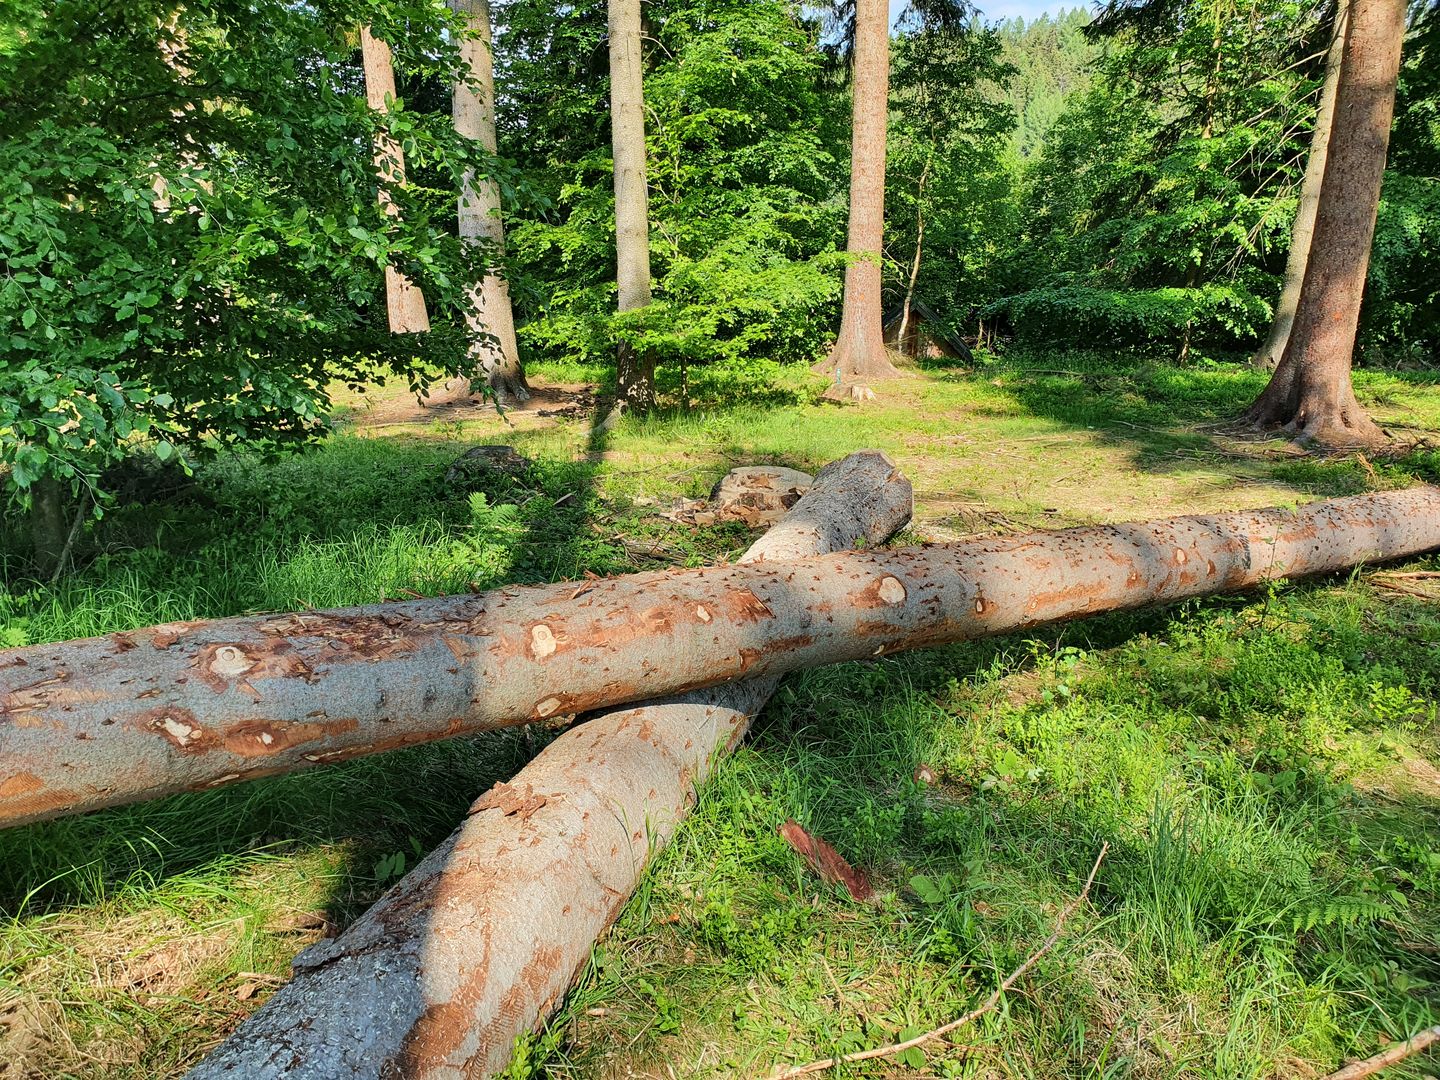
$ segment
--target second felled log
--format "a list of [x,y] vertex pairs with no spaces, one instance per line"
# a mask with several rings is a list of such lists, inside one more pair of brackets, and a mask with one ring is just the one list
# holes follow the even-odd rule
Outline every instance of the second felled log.
[[[536,1028],[560,1000],[598,937],[630,898],[651,855],[668,840],[721,753],[740,739],[779,681],[772,675],[595,716],[556,739],[516,776],[480,797],[459,829],[337,939],[319,943],[296,959],[294,978],[190,1074],[188,1080],[320,1080],[342,1074],[355,1080],[376,1080],[393,1075],[422,1080],[488,1075],[506,1066],[515,1038]],[[802,555],[885,541],[911,517],[911,486],[879,452],[861,452],[825,468],[801,501],[745,554],[747,562]]]

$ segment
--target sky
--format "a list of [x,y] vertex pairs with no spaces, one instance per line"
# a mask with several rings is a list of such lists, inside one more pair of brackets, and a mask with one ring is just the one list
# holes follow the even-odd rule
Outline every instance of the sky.
[[[985,20],[992,21],[1022,16],[1028,20],[1046,12],[1052,12],[1063,8],[1085,6],[1085,0],[996,0],[975,0]],[[906,4],[907,0],[890,0],[892,23]]]

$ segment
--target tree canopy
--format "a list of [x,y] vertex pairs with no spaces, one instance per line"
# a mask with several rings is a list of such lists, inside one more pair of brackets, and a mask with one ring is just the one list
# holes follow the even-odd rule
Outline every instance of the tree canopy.
[[[494,3],[498,157],[452,131],[449,89],[461,79],[462,20],[440,4],[361,0],[100,4],[90,0],[11,0],[0,19],[0,266],[0,440],[12,491],[23,498],[44,478],[97,493],[106,463],[141,448],[165,458],[239,445],[275,450],[324,431],[332,383],[398,375],[416,385],[464,366],[466,287],[489,265],[509,279],[523,354],[604,366],[622,340],[656,359],[662,401],[770,390],[778,365],[813,362],[834,335],[844,266],[850,90],[829,56],[835,33],[814,9],[782,0],[657,0],[646,4],[644,57],[654,301],[617,315],[604,18],[596,9],[543,0]],[[994,25],[951,4],[923,10],[893,30],[883,296],[888,309],[909,295],[939,313],[948,333],[973,337],[981,326],[1014,337],[1240,356],[1264,331],[1280,286],[1334,10],[1261,0],[1246,4],[1172,0],[1107,8],[1093,24],[1082,10]],[[1436,8],[1422,3],[1412,13],[1360,334],[1361,361],[1418,362],[1440,347],[1434,251],[1440,239],[1440,86],[1435,78]],[[470,169],[495,180],[510,237],[507,256],[457,240],[454,208],[462,177]],[[436,310],[428,334],[389,335],[378,304],[386,265],[414,279]],[[357,39],[361,25],[394,48],[399,96],[384,115],[365,108]],[[383,213],[370,147],[382,127],[403,151],[409,178],[386,189],[399,214]]]

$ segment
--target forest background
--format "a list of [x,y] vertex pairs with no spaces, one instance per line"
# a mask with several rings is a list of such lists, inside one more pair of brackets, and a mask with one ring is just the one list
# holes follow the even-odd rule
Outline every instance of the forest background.
[[[494,8],[498,154],[454,133],[449,89],[462,72],[460,16],[440,4],[332,1],[308,7],[209,1],[172,18],[152,2],[88,35],[86,5],[7,1],[0,37],[7,137],[1,148],[0,435],[21,498],[47,478],[103,504],[102,469],[146,436],[164,461],[178,445],[203,455],[234,444],[266,449],[323,434],[336,381],[359,384],[397,375],[417,387],[464,366],[467,283],[496,266],[510,282],[522,361],[606,383],[618,345],[654,358],[664,405],[798,393],[778,373],[822,355],[838,323],[849,177],[845,17],[778,0],[660,0],[644,5],[646,145],[649,172],[653,303],[618,314],[605,12],[541,0],[511,0]],[[887,312],[909,298],[922,302],[938,332],[974,343],[1143,349],[1184,364],[1240,363],[1265,332],[1279,291],[1335,12],[1322,3],[1169,1],[1114,10],[1094,23],[1079,8],[1029,22],[902,15],[893,35],[883,277]],[[1359,337],[1358,363],[1396,368],[1428,363],[1439,345],[1440,103],[1434,6],[1414,7]],[[477,174],[496,184],[504,209],[507,248],[457,240],[455,190]],[[434,310],[429,334],[388,334],[380,289],[385,266],[413,279]],[[386,112],[365,109],[356,25],[394,42],[397,88]],[[362,149],[381,129],[401,147],[410,175],[377,206],[373,166]]]

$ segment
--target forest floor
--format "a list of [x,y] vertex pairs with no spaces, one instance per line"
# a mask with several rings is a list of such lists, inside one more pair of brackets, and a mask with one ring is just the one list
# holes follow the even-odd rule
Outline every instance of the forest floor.
[[[1112,846],[1087,906],[998,1011],[918,1055],[843,1072],[842,1076],[1242,1078],[1316,1076],[1440,1018],[1440,592],[1367,572],[791,676],[745,745],[724,764],[609,935],[555,1022],[521,1051],[511,1075],[573,1077],[765,1076],[776,1066],[887,1042],[963,1014],[1045,938],[1106,840]],[[738,553],[753,535],[737,523],[692,529],[657,516],[676,496],[699,497],[731,466],[769,462],[810,470],[862,446],[883,448],[914,481],[918,512],[904,542],[1286,503],[1440,479],[1440,453],[1420,436],[1440,429],[1440,389],[1432,376],[1361,372],[1359,396],[1408,446],[1392,459],[1316,459],[1224,427],[1260,387],[1257,375],[1228,365],[1177,367],[1114,354],[1016,355],[971,371],[935,368],[880,386],[873,406],[824,406],[800,375],[789,397],[622,422],[603,436],[590,431],[586,371],[537,371],[547,393],[529,410],[417,409],[401,390],[346,396],[342,431],[312,453],[271,463],[230,455],[109,514],[79,571],[52,589],[11,581],[0,593],[0,645],[24,645],[178,619],[354,603],[651,566],[638,547],[693,565]],[[298,949],[351,920],[455,825],[474,796],[517,770],[533,747],[513,732],[402,751],[329,769],[0,833],[0,1078],[179,1076],[282,982]],[[792,816],[875,877],[882,902],[861,906],[810,876],[774,830]],[[475,443],[507,443],[537,462],[532,472],[466,489],[441,480],[448,464]],[[1413,1061],[1386,1076],[1419,1077],[1426,1067]],[[1435,556],[1400,569],[1440,570]]]

